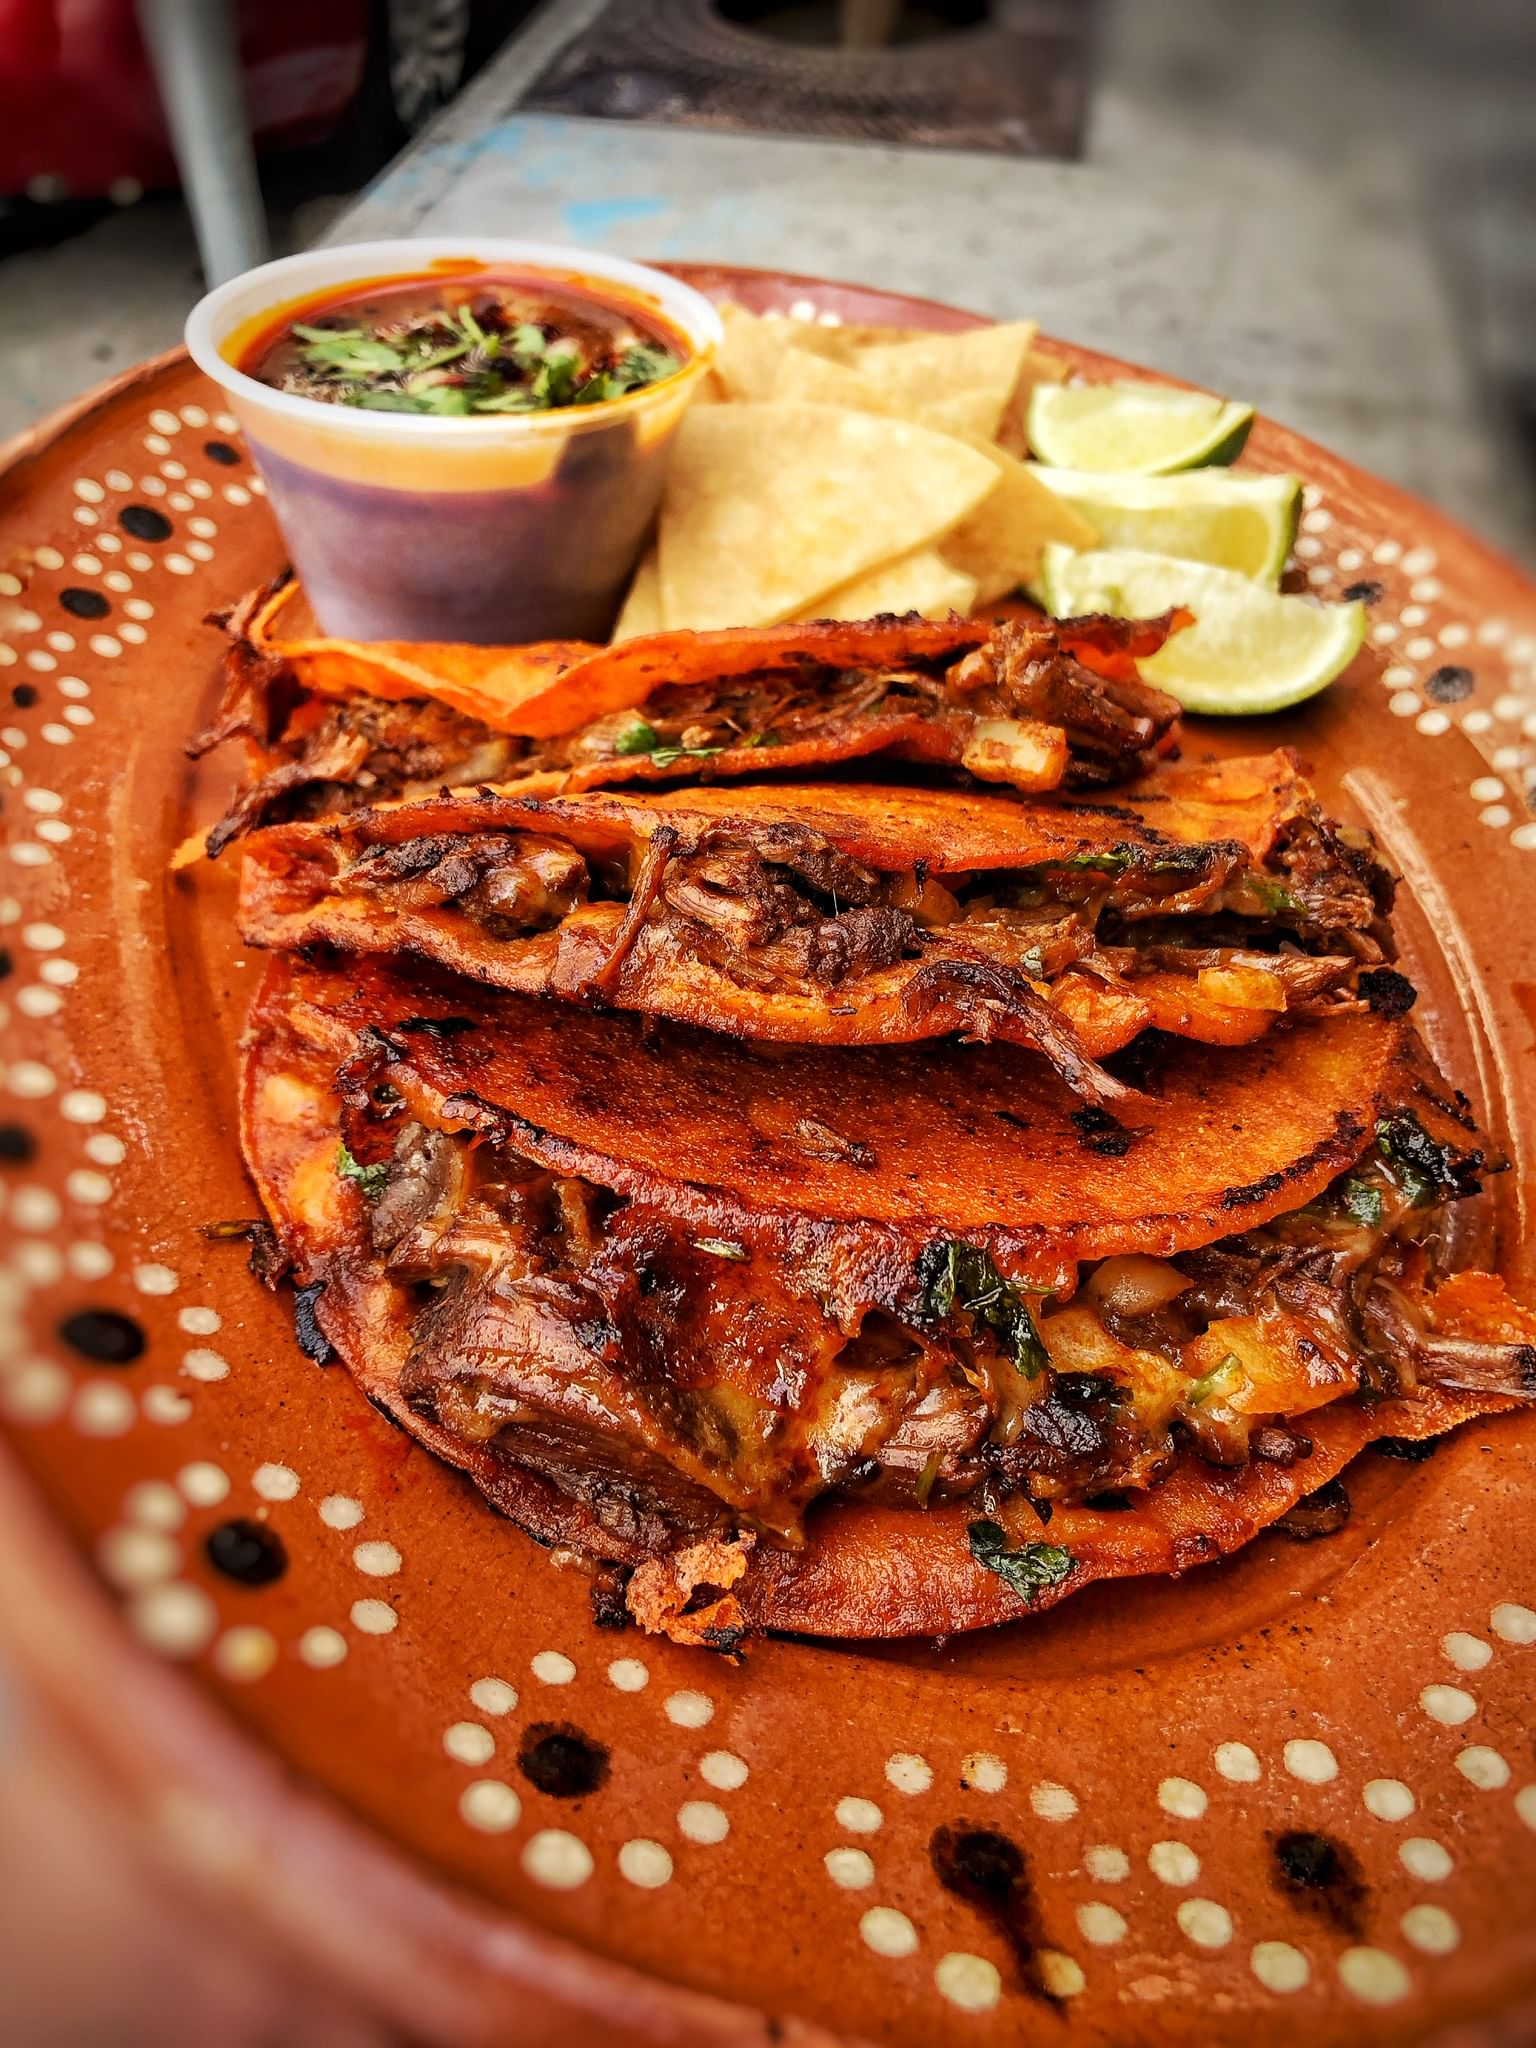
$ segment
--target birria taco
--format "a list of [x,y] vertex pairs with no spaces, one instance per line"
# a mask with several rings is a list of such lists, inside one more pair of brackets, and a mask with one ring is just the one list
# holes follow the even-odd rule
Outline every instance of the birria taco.
[[633,1620],[681,1640],[731,1649],[753,1627],[872,1637],[968,1629],[1018,1617],[1101,1579],[1181,1571],[1235,1549],[1322,1487],[1373,1438],[1423,1438],[1536,1393],[1536,1318],[1471,1269],[1456,1209],[1487,1163],[1466,1107],[1437,1076],[1406,1018],[1351,1004],[1237,1047],[1209,1047],[1156,1035],[1133,1047],[1135,1102],[1116,1114],[1084,1104],[1031,1052],[1012,1046],[770,1047],[673,1023],[490,990],[425,967],[277,959],[253,1007],[245,1045],[243,1124],[247,1161],[319,1330],[372,1398],[541,1542],[584,1560]]

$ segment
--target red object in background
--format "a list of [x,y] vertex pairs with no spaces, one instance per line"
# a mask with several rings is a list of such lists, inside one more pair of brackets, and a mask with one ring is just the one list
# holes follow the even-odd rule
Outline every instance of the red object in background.
[[[175,185],[177,176],[155,83],[139,34],[133,0],[0,0],[0,196],[104,197],[125,180],[146,188]],[[258,143],[298,144],[322,139],[351,107],[363,80],[370,25],[369,0],[240,0],[236,10],[245,90],[252,133]]]

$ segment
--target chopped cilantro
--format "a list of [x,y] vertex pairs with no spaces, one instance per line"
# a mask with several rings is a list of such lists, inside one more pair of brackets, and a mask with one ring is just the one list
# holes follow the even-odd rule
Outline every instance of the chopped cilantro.
[[1258,875],[1251,875],[1247,878],[1249,886],[1266,912],[1272,915],[1288,914],[1299,915],[1304,913],[1306,906],[1288,887],[1277,881]]
[[1065,858],[1057,864],[1063,868],[1115,874],[1120,874],[1133,864],[1134,854],[1125,848],[1101,852],[1081,854]]
[[918,1274],[923,1286],[921,1313],[939,1321],[958,1310],[971,1316],[974,1324],[990,1331],[1000,1340],[1003,1349],[1025,1376],[1032,1379],[1050,1363],[1029,1308],[1020,1292],[1000,1275],[991,1257],[983,1250],[955,1239],[929,1248],[919,1261]]
[[1344,1189],[1344,1205],[1347,1212],[1356,1222],[1367,1228],[1378,1228],[1382,1221],[1384,1205],[1381,1190],[1366,1181],[1352,1177],[1346,1181]]
[[1242,1363],[1238,1355],[1228,1352],[1217,1366],[1194,1382],[1186,1397],[1186,1406],[1192,1408],[1203,1406],[1232,1375],[1241,1371]]
[[684,758],[703,759],[713,757],[724,750],[721,746],[690,747],[673,746],[655,748],[649,756],[656,767],[667,767]]
[[634,721],[619,733],[613,743],[615,753],[622,756],[653,753],[659,744],[660,736],[643,718],[637,716]]
[[737,1241],[716,1237],[707,1237],[691,1241],[695,1248],[708,1254],[735,1262],[746,1262],[749,1257],[748,1249]]
[[335,1169],[338,1177],[356,1184],[365,1200],[371,1203],[378,1201],[384,1192],[389,1179],[389,1163],[383,1162],[367,1165],[359,1164],[344,1143],[338,1146]]
[[969,1523],[967,1533],[972,1556],[979,1565],[997,1574],[1026,1605],[1031,1605],[1040,1591],[1062,1584],[1074,1569],[1075,1562],[1070,1552],[1061,1546],[1031,1541],[1010,1549],[1005,1530],[995,1521],[984,1519]]
[[584,352],[580,343],[492,304],[478,314],[467,305],[431,310],[371,331],[361,324],[294,324],[290,331],[294,355],[270,381],[286,391],[367,410],[446,417],[524,413],[607,401],[674,375],[683,366],[680,358],[658,343],[633,341],[618,351]]

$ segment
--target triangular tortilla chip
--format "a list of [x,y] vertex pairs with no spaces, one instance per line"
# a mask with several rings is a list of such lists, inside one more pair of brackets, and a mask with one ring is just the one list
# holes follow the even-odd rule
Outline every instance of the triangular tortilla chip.
[[976,603],[987,604],[1022,587],[1032,588],[1037,582],[1044,546],[1053,540],[1080,551],[1097,545],[1096,529],[1077,509],[1044,487],[1022,462],[995,446],[987,451],[999,469],[994,491],[943,540],[945,560],[977,582]]
[[[942,547],[946,560],[977,584],[972,603],[986,604],[1036,580],[1044,545],[1053,540],[1079,550],[1097,545],[1095,528],[1073,507],[1043,486],[1024,464],[995,445],[963,433],[957,436],[993,462],[999,475],[996,488],[947,537]],[[878,384],[861,371],[793,351],[781,359],[772,389],[775,401],[826,403],[902,418],[936,429],[943,423],[916,400]]]
[[767,397],[777,366],[791,350],[839,363],[853,364],[861,350],[870,346],[899,344],[924,338],[930,330],[804,320],[783,315],[757,315],[732,302],[719,308],[726,335],[712,375],[722,389],[715,393],[735,402],[756,402]]
[[998,444],[1008,452],[1022,459],[1029,453],[1026,419],[1030,397],[1034,387],[1041,383],[1062,383],[1071,375],[1072,365],[1067,359],[1047,349],[1032,348],[1026,356],[1021,377],[997,435]]
[[936,334],[917,341],[868,348],[860,352],[856,368],[887,391],[904,395],[922,404],[927,412],[991,441],[995,439],[1018,384],[1036,329],[1034,322],[1015,322],[978,328],[957,334]]
[[967,615],[976,599],[976,580],[954,567],[932,548],[922,548],[880,566],[816,600],[814,616],[850,620],[915,613],[927,618],[946,619],[952,612]]
[[670,626],[701,629],[774,624],[805,611],[816,599],[880,564],[943,536],[980,502],[997,480],[994,462],[974,449],[911,423],[823,407],[741,405],[706,409],[686,417],[679,432],[661,520],[659,547],[663,612]]
[[647,550],[636,570],[612,636],[613,643],[662,632],[665,625],[662,609],[657,550],[654,542]]

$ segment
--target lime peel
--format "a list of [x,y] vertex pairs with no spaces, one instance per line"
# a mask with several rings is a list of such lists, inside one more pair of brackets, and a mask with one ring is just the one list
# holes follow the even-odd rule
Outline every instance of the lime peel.
[[1302,485],[1290,475],[1237,475],[1225,470],[1196,470],[1165,476],[1120,476],[1031,465],[1038,482],[1073,505],[1098,531],[1101,549],[1131,549],[1174,556],[1232,569],[1271,587],[1277,586],[1294,544],[1302,507]]
[[1026,427],[1030,449],[1038,460],[1058,468],[1124,475],[1158,475],[1235,461],[1246,441],[1253,419],[1253,407],[1204,393],[1139,382],[1081,385],[1037,383],[1029,400]]
[[1143,677],[1176,697],[1187,710],[1219,716],[1259,715],[1282,710],[1320,693],[1346,668],[1363,643],[1367,621],[1363,603],[1322,606],[1305,597],[1279,594],[1232,570],[1137,550],[1099,550],[1079,553],[1054,543],[1044,550],[1041,577],[1047,608],[1058,618],[1100,611],[1133,618],[1156,616],[1176,605],[1188,608],[1196,622],[1173,636],[1159,652],[1139,663]]

